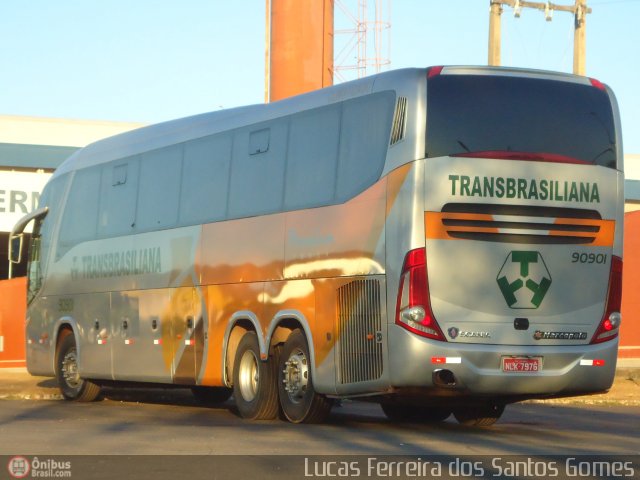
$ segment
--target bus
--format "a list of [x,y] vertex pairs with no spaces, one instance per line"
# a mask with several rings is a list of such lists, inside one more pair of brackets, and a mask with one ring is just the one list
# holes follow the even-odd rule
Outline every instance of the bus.
[[34,222],[29,248],[26,332],[27,370],[34,375],[56,377],[64,399],[94,401],[104,386],[146,383],[191,388],[198,399],[218,404],[233,397],[239,414],[246,419],[271,419],[279,415],[294,423],[323,421],[336,399],[351,398],[380,403],[385,414],[394,421],[437,422],[452,416],[463,425],[493,425],[509,404],[527,399],[576,396],[609,390],[615,373],[620,322],[623,221],[623,159],[618,108],[611,88],[594,79],[553,72],[508,68],[446,66],[391,71],[272,103],[223,110],[145,127],[96,142],[76,152],[57,169],[43,191],[38,208],[18,222],[12,232],[10,259],[21,259],[23,227]]

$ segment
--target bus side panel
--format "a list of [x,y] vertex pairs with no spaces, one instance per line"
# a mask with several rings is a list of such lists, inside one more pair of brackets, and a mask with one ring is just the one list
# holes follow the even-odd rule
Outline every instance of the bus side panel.
[[[394,171],[388,176],[389,190],[387,197],[386,242],[387,311],[387,322],[391,324],[395,323],[396,306],[400,277],[405,257],[410,250],[424,246],[424,223],[423,219],[425,160],[418,160]],[[394,346],[390,345],[391,350]]]
[[[183,356],[190,365],[184,375],[191,384],[195,378],[195,348],[176,348],[177,335],[183,335],[184,331],[167,312],[182,302],[184,295],[177,295],[181,288],[185,286],[194,329],[198,324],[198,305],[202,303],[192,290],[197,281],[193,266],[201,226],[176,229],[88,241],[75,244],[64,254],[49,264],[47,277],[40,295],[29,308],[30,316],[34,318],[68,318],[69,323],[76,323],[80,357],[79,370],[84,377],[97,379],[136,380],[162,382],[171,381]],[[49,337],[55,338],[55,325],[48,323]],[[55,343],[49,346],[52,360],[55,353]],[[181,315],[181,322],[187,322],[186,315]],[[202,350],[202,339],[199,347],[192,345]]]
[[215,285],[245,282],[282,280],[284,250],[283,248],[285,221],[283,213],[263,216],[219,222],[203,225],[202,230],[201,250],[197,255],[197,270],[203,285]]
[[[54,376],[53,349],[50,344],[53,342],[52,334],[53,328],[51,321],[45,322],[45,319],[50,316],[47,312],[49,310],[45,304],[51,302],[37,297],[30,306],[27,314],[25,335],[26,339],[26,358],[27,368],[30,374],[35,375],[50,376]],[[46,339],[42,337],[46,335]]]
[[26,324],[26,350],[27,370],[33,375],[51,376],[55,375],[55,351],[56,333],[55,328],[59,323],[60,315],[57,307],[58,303],[58,297],[38,297],[28,306]]
[[87,378],[111,379],[111,352],[109,342],[105,341],[109,335],[109,320],[110,298],[108,293],[77,295],[55,295],[36,298],[29,307],[29,311],[26,334],[27,338],[27,363],[29,372],[35,375],[55,376],[55,358],[57,337],[61,328],[71,328],[76,336],[76,341],[78,345],[79,367],[81,375]]
[[82,294],[76,295],[47,297],[57,299],[58,305],[65,305],[69,309],[73,319],[77,326],[76,332],[80,335],[76,339],[79,349],[78,367],[80,375],[86,378],[107,379],[112,379],[112,358],[109,321],[110,315],[110,293],[94,293],[92,294]]
[[354,276],[381,275],[384,271],[384,234],[386,207],[386,180],[382,180],[344,204],[204,225],[201,251],[197,257],[197,270],[207,288],[206,293],[210,335],[207,343],[206,366],[200,382],[207,385],[215,385],[222,381],[222,353],[220,349],[229,320],[236,312],[247,311],[257,316],[264,336],[273,319],[282,317],[284,312],[290,312],[292,317],[301,319],[308,325],[315,355],[316,385],[322,392],[335,393],[334,345],[339,339],[339,333],[336,329],[336,302],[339,288],[355,280]]
[[[264,290],[264,282],[247,282],[223,285],[212,285],[206,286],[205,300],[206,299],[207,336],[204,356],[202,358],[203,365],[199,365],[199,383],[203,385],[219,386],[224,384],[224,373],[223,350],[226,329],[234,314],[241,312],[249,312],[260,320],[258,335],[264,337],[268,323],[264,319],[262,302],[260,301]],[[229,377],[233,374],[230,370]]]
[[192,352],[196,346],[183,346],[187,337],[187,318],[197,318],[194,308],[193,287],[176,288],[112,293],[111,318],[111,332],[115,379],[120,380],[146,381],[171,383],[176,372],[178,363],[183,365],[181,376],[194,383],[195,359],[186,352]]
[[343,204],[286,213],[285,264],[284,276],[288,279],[307,278],[326,278],[384,273],[385,259],[384,239],[386,179],[383,179],[351,200]]
[[[316,314],[308,317],[313,334],[316,374],[314,385],[321,393],[356,393],[376,391],[386,384],[382,346],[386,337],[386,327],[384,319],[385,291],[384,283],[385,260],[385,228],[387,180],[383,178],[351,200],[343,204],[286,213],[285,278],[292,279],[282,293],[300,295],[290,307],[313,311],[305,305],[314,300]],[[276,302],[270,301],[272,310],[277,310]],[[308,300],[303,299],[307,291],[310,295]]]

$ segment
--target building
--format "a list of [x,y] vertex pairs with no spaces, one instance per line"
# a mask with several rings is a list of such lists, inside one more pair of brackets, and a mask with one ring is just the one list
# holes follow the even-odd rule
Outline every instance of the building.
[[624,257],[622,310],[621,341],[619,349],[619,365],[638,365],[640,357],[640,154],[627,154],[625,158],[625,206]]
[[[37,204],[41,190],[53,171],[69,156],[79,148],[100,139],[143,126],[143,124],[119,122],[76,120],[0,115],[0,279],[6,279],[8,275],[8,264],[7,251],[9,234],[14,224],[24,215],[33,209]],[[26,260],[14,269],[14,276],[25,275]]]

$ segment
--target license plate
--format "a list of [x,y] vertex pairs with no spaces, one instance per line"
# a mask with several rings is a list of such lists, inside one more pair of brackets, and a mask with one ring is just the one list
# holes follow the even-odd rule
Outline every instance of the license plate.
[[542,357],[502,357],[502,372],[533,373],[541,371],[542,367]]

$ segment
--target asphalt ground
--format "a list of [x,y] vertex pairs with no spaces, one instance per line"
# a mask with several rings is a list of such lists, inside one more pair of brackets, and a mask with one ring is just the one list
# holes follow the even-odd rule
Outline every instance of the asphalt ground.
[[[57,400],[62,399],[55,378],[31,376],[25,368],[0,368],[0,400]],[[607,393],[576,397],[548,400],[536,400],[536,402],[571,404],[606,405],[625,405],[640,406],[640,368],[634,367],[618,367],[613,386]],[[145,389],[135,388],[135,401],[146,401],[147,397],[151,403],[159,396],[176,396],[181,397],[181,390],[171,389],[166,390],[160,389]],[[127,391],[123,389],[118,396],[126,400],[126,395],[121,394]]]

